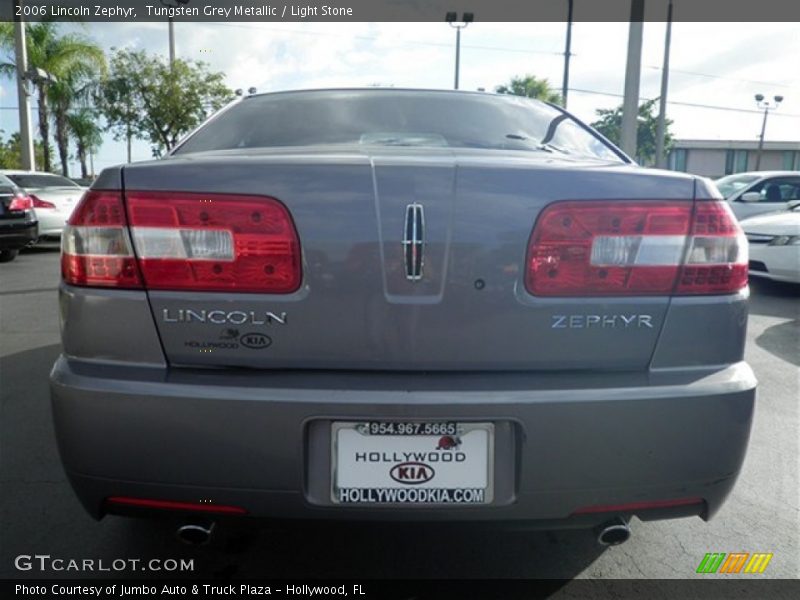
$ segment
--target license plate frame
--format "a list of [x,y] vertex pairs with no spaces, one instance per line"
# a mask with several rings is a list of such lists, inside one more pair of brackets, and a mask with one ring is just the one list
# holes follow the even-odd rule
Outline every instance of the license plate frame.
[[[330,499],[333,504],[344,506],[462,507],[469,506],[485,506],[493,503],[495,491],[495,424],[491,422],[468,422],[452,420],[376,420],[331,421],[330,470]],[[384,485],[354,487],[340,484],[352,483],[359,476],[346,472],[353,464],[342,463],[340,452],[352,452],[353,443],[363,442],[367,450],[390,455],[381,457],[379,473],[375,475]],[[426,480],[411,483],[398,479],[391,473],[402,474],[401,467],[408,464],[424,473],[425,467],[434,471],[433,462],[394,460],[398,458],[406,458],[406,452],[419,456],[420,447],[435,449],[423,451],[426,459],[430,461],[437,455],[441,462],[436,465],[439,471]],[[463,483],[478,485],[452,486],[454,470],[471,480]],[[459,465],[454,461],[443,460],[446,454],[455,459],[457,454],[467,454],[468,465]],[[478,464],[479,473],[466,473],[466,466]],[[388,481],[382,467],[387,467],[389,476],[394,481]],[[448,467],[451,473],[433,481],[440,473],[447,473]],[[380,433],[371,433],[370,428],[383,428]],[[486,474],[482,481],[480,474],[484,469]],[[436,487],[444,479],[444,487]],[[384,445],[384,450],[375,449]]]

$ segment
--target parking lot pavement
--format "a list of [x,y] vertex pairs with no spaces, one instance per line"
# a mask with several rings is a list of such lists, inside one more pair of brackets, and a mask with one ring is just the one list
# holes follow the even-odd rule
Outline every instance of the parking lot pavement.
[[[114,517],[95,522],[84,513],[67,484],[59,462],[51,420],[47,376],[59,350],[57,307],[58,256],[56,251],[31,251],[0,267],[0,524],[0,577],[43,576],[16,570],[13,558],[21,554],[44,554],[65,558],[195,558],[194,576],[237,576],[377,578],[386,577],[505,578],[692,578],[706,552],[767,552],[775,554],[763,577],[797,578],[800,574],[800,390],[800,287],[754,281],[746,356],[760,380],[758,407],[748,455],[740,479],[726,505],[709,524],[695,518],[649,523],[632,522],[633,538],[624,545],[604,550],[597,546],[589,532],[524,533],[516,532],[468,533],[409,529],[363,528],[353,531],[312,528],[273,528],[245,523],[222,530],[207,547],[187,547],[174,540],[173,521],[145,522]],[[52,572],[44,576],[79,577],[92,574]]]

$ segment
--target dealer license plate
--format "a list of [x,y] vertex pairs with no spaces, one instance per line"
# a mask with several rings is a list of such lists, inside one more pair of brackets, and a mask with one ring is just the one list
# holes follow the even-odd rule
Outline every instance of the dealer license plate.
[[369,422],[334,422],[332,426],[332,501],[339,504],[387,504],[464,505],[487,504],[493,500],[493,473],[494,425],[490,423],[412,422],[373,421]]

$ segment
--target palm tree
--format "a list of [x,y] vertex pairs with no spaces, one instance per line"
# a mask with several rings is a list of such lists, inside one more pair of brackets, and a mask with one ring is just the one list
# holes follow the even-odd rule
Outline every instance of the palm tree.
[[561,97],[558,93],[551,91],[549,83],[547,79],[541,78],[529,74],[522,77],[513,77],[507,85],[496,86],[495,91],[502,94],[508,94],[533,98],[556,104],[561,104]]
[[[99,72],[105,68],[105,58],[102,49],[86,36],[75,33],[60,34],[57,25],[52,22],[27,23],[27,51],[29,68],[40,68],[57,78],[66,77],[75,69]],[[39,132],[44,144],[44,170],[51,171],[51,156],[49,143],[50,133],[50,117],[48,88],[54,84],[44,81],[34,81],[38,103],[38,114]],[[13,54],[14,44],[14,23],[2,22],[0,26],[0,49]],[[16,66],[13,60],[0,63],[0,73],[8,75],[15,71]]]
[[61,163],[62,175],[68,176],[69,139],[71,131],[69,123],[69,113],[73,108],[82,109],[87,107],[93,96],[94,91],[98,88],[98,82],[94,77],[95,73],[90,66],[82,64],[76,64],[67,71],[59,80],[48,87],[48,99],[52,108],[53,120],[55,127],[55,138]]
[[82,107],[70,113],[66,116],[67,126],[70,132],[75,139],[77,150],[77,157],[81,165],[81,177],[85,179],[90,176],[87,167],[86,160],[87,154],[95,152],[100,146],[102,142],[101,128],[97,124],[98,120],[98,116],[95,110],[87,107]]

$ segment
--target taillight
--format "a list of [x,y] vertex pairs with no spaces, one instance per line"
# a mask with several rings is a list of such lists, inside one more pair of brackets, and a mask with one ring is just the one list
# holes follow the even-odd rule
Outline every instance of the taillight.
[[83,197],[70,217],[62,234],[62,277],[65,282],[72,285],[139,289],[143,288],[126,227],[127,223],[121,193],[116,191],[89,190]]
[[9,210],[27,210],[33,208],[41,208],[54,209],[56,208],[55,204],[43,200],[32,194],[25,196],[16,196],[9,205]]
[[27,210],[33,208],[33,202],[30,196],[16,196],[11,202],[8,207],[9,210]]
[[32,203],[33,208],[41,208],[54,209],[56,208],[55,204],[47,201],[42,200],[35,195],[30,193],[29,197]]
[[527,253],[526,288],[532,294],[540,296],[604,296],[627,295],[712,294],[735,292],[747,284],[747,245],[738,223],[725,202],[706,200],[694,203],[687,201],[610,201],[556,202],[543,210],[532,233]]
[[695,294],[718,294],[734,292],[746,286],[748,279],[748,243],[740,226],[727,202],[723,201],[698,201],[695,206],[688,249],[679,277],[675,293],[680,295]]
[[168,192],[128,192],[123,203],[122,192],[92,190],[87,193],[75,209],[62,236],[62,270],[64,281],[72,285],[113,287],[139,289],[289,293],[297,290],[301,282],[300,245],[292,219],[283,204],[270,197]]
[[301,265],[300,246],[294,225],[287,209],[278,201],[270,197],[172,192],[148,192],[132,191],[125,194],[133,243],[145,285],[148,289],[277,293],[289,293],[297,290],[301,282]]

